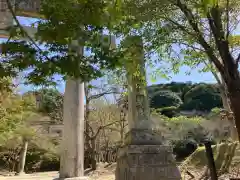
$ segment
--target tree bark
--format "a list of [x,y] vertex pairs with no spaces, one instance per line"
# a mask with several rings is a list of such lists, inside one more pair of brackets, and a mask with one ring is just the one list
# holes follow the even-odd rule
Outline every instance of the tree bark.
[[227,87],[229,94],[230,105],[233,113],[234,118],[237,131],[238,135],[238,140],[240,140],[239,138],[240,132],[240,77],[237,78],[237,79],[228,83],[227,82]]
[[20,158],[18,167],[18,171],[17,174],[19,175],[24,173],[25,164],[26,160],[26,156],[28,147],[28,141],[24,139],[23,141],[23,145],[21,150],[20,153]]
[[125,136],[124,131],[125,133],[124,129],[125,131],[125,124],[126,118],[127,114],[126,116],[126,111],[122,109],[121,111],[120,118],[120,124],[119,122],[120,126],[120,145],[123,146],[124,144],[124,140]]
[[219,85],[221,86],[220,89],[220,93],[223,105],[223,108],[228,111],[231,111],[228,98],[226,92],[225,87],[224,89],[223,85]]
[[[227,94],[227,90],[225,86],[226,85],[221,84],[220,87],[220,93],[223,105],[223,108],[228,112],[232,112],[230,105],[229,98]],[[226,117],[226,119],[230,124],[230,137],[233,141],[237,141],[238,139],[237,132],[235,124],[234,119],[230,117]]]

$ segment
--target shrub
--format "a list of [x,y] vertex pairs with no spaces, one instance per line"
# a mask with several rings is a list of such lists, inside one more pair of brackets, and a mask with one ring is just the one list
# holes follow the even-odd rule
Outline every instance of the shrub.
[[166,107],[159,109],[160,113],[165,116],[168,116],[166,117],[171,118],[177,116],[179,112],[179,109],[176,107],[172,106],[170,107]]
[[184,159],[190,155],[197,149],[198,145],[196,141],[192,139],[186,139],[184,140],[180,140],[173,142],[173,152],[175,156],[176,154],[176,160],[179,161],[183,160]]
[[47,153],[43,156],[42,161],[42,162],[39,169],[41,171],[58,171],[60,167],[60,157],[58,155],[54,154],[51,154]]
[[166,107],[179,107],[182,103],[182,101],[180,97],[176,93],[169,91],[158,91],[150,95],[150,104],[151,108],[157,108],[155,109]]
[[60,167],[60,160],[59,155],[52,153],[48,152],[45,150],[35,148],[33,149],[29,149],[26,158],[26,163],[25,168],[26,172],[33,172],[50,171],[58,171]]

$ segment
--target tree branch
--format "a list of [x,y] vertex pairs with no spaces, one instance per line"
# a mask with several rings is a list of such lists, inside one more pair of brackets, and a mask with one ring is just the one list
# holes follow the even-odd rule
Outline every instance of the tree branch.
[[207,12],[207,16],[211,30],[212,30],[217,48],[222,60],[222,62],[227,70],[229,76],[235,76],[234,71],[238,69],[238,63],[236,66],[236,63],[230,51],[229,42],[228,38],[226,38],[224,33],[222,21],[221,16],[222,18],[222,14],[218,5],[212,7],[208,13]]
[[101,131],[102,130],[109,126],[116,124],[118,122],[123,121],[121,120],[119,121],[115,121],[106,125],[102,126],[100,126],[94,136],[93,136],[89,139],[95,139]]
[[175,43],[181,45],[181,44],[190,48],[194,50],[199,50],[197,51],[205,52],[204,49],[199,48],[193,45],[187,44],[189,43],[181,42],[177,42]]
[[120,92],[114,91],[108,90],[110,91],[108,91],[94,95],[93,95],[89,97],[88,98],[89,101],[100,98],[101,97],[105,95],[112,94],[120,94]]
[[229,4],[229,0],[227,0],[226,5],[226,19],[227,23],[226,32],[227,30],[226,35],[226,39],[228,39],[230,34],[230,24],[229,11],[230,11]]
[[[18,20],[11,4],[10,0],[6,0],[8,7],[13,17],[13,18],[15,21],[17,25],[20,29],[24,36],[26,36],[35,47],[41,52],[43,52],[41,48],[37,45],[33,38],[26,32]],[[51,61],[48,56],[44,55],[47,60]]]
[[186,27],[171,19],[166,17],[162,17],[164,20],[165,18],[165,20],[170,22],[178,28],[185,32],[186,33],[192,35],[194,35],[194,33],[188,30],[187,27]]
[[221,63],[215,55],[213,50],[209,44],[206,41],[202,35],[202,33],[199,28],[198,25],[198,24],[191,10],[190,11],[186,4],[182,3],[181,0],[177,0],[177,3],[175,5],[180,8],[181,11],[183,12],[187,19],[190,25],[193,29],[195,32],[199,42],[205,50],[208,56],[215,65],[220,72],[223,73],[224,71],[223,65]]
[[[90,129],[92,134],[94,133],[93,129],[90,125],[88,121],[86,121],[86,124],[89,129]],[[88,135],[90,137],[88,133],[87,132],[89,131],[85,131]]]
[[[220,79],[216,73],[212,71],[211,72],[219,85],[222,85],[222,83]],[[211,65],[211,61],[208,61],[208,63],[205,61],[202,62],[206,65],[205,66],[209,67],[209,62]]]
[[214,37],[217,48],[222,59],[223,60],[227,58],[225,58],[226,54],[226,50],[229,51],[228,42],[228,41],[224,36],[223,26],[221,20],[221,13],[219,11],[219,7],[217,6],[210,9],[212,10],[208,12],[207,15],[208,21],[212,32]]
[[[117,128],[113,128],[109,127],[106,129],[109,129],[113,131],[119,132],[121,131]],[[128,123],[124,124],[125,125],[121,128],[126,128],[124,127],[128,126]]]

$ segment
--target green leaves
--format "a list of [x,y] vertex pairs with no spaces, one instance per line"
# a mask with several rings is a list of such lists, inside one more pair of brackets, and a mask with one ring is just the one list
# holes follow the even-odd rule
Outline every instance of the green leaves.
[[239,47],[240,45],[240,35],[231,35],[233,36],[229,36],[228,42],[229,40],[230,45],[234,47],[234,46],[237,47],[235,46]]
[[219,4],[218,3],[219,0],[202,0],[203,6],[204,6],[206,11],[209,9],[207,8],[211,8]]
[[[36,111],[35,106],[35,99],[31,96],[30,95],[21,97],[20,95],[16,95],[16,94],[11,93],[9,94],[4,99],[4,101],[0,101],[0,139],[3,141],[12,137],[15,136],[15,137],[20,136],[20,132],[24,133],[22,128],[23,127],[27,127],[27,121],[34,115]],[[27,132],[25,130],[25,136]],[[29,131],[30,131],[29,127],[28,130]],[[0,95],[2,96],[1,92]]]
[[42,89],[37,92],[36,92],[40,98],[40,104],[39,111],[44,114],[48,115],[51,119],[53,123],[62,123],[63,119],[63,95],[55,89],[45,88],[47,89]]
[[[150,59],[155,66],[155,67],[159,64],[169,65],[172,72],[179,73],[179,69],[183,66],[188,66],[192,69],[199,69],[199,72],[207,72],[209,71],[216,72],[216,68],[222,69],[222,63],[220,59],[222,52],[216,47],[223,47],[216,44],[217,38],[224,42],[224,38],[220,37],[215,38],[216,34],[221,34],[225,37],[229,36],[230,48],[229,46],[230,52],[238,47],[238,40],[237,36],[233,38],[232,35],[232,28],[237,27],[238,23],[235,17],[238,13],[234,6],[234,0],[229,0],[229,5],[226,1],[220,0],[202,0],[192,1],[190,0],[180,1],[176,4],[172,1],[159,8],[150,7],[150,6],[144,8],[141,3],[137,4],[135,3],[138,2],[133,0],[129,2],[136,10],[132,10],[132,15],[135,20],[134,24],[141,25],[137,33],[143,37],[146,45],[145,49],[148,53],[157,54],[159,58]],[[141,23],[143,20],[141,15],[148,16],[148,19]],[[142,12],[138,12],[137,6],[143,8]],[[210,26],[209,22],[213,22],[213,26]],[[157,14],[156,16],[152,17],[152,13]],[[214,26],[219,26],[214,28]]]
[[[113,47],[108,45],[109,39],[102,38],[103,30],[107,27],[113,27],[120,16],[118,16],[120,3],[119,1],[116,8],[112,1],[98,0],[85,1],[69,0],[43,0],[40,14],[48,20],[39,20],[37,30],[34,41],[29,42],[23,41],[10,41],[4,44],[2,55],[5,57],[0,64],[1,73],[1,77],[8,75],[11,76],[15,76],[19,72],[31,69],[31,72],[26,75],[27,82],[37,85],[46,84],[54,84],[53,76],[57,74],[64,76],[70,76],[76,78],[81,78],[87,81],[103,76],[103,70],[108,69],[113,69],[120,66],[119,59],[122,55],[120,52]],[[74,42],[75,39],[79,42],[75,46],[83,46],[92,52],[90,55],[85,55],[79,54],[79,48],[69,50],[69,48]],[[19,27],[13,27],[11,34],[15,37],[22,37],[26,35]]]
[[169,107],[173,106],[174,107],[178,107],[183,103],[180,97],[175,93],[170,91],[162,90],[161,92],[161,90],[151,94],[150,103],[151,101],[151,106],[152,108],[156,108]]

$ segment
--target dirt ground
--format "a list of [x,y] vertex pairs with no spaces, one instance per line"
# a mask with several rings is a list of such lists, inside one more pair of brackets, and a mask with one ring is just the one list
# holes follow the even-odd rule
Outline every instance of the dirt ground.
[[[112,164],[102,163],[97,165],[99,166],[98,167],[96,171],[92,171],[86,170],[85,173],[86,176],[89,177],[89,180],[115,180],[115,173],[116,163]],[[58,172],[42,172],[44,173],[25,174],[27,175],[17,176],[11,176],[11,174],[4,173],[0,174],[0,180],[51,180],[58,177]],[[182,176],[183,180],[199,180],[202,175],[204,171],[204,169],[189,169],[189,172],[195,177],[193,178],[189,175],[186,173],[182,174]],[[238,167],[237,169],[233,169],[232,168],[231,173],[222,175],[219,179],[220,180],[229,180],[229,178],[233,178],[240,177],[240,170]]]
[[101,163],[103,164],[99,164],[97,170],[93,172],[87,173],[88,176],[91,177],[91,180],[114,180],[115,178],[115,174],[114,176],[116,166],[115,162],[114,164],[109,164]]
[[[0,180],[51,180],[58,177],[58,172],[46,172],[29,174],[25,174],[18,176],[14,176],[14,173],[10,173],[6,171],[0,171]],[[114,174],[116,166],[116,164],[112,164],[102,163],[97,165],[99,166],[98,167],[96,171],[92,171],[86,170],[85,172],[85,176],[89,177],[89,180],[114,180],[115,178]]]

